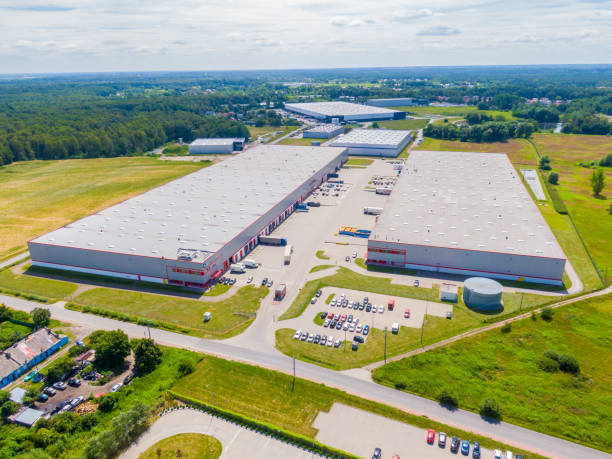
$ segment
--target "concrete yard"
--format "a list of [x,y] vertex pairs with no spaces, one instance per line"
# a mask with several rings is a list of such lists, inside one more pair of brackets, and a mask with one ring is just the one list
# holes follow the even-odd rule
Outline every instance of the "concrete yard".
[[[382,449],[382,457],[387,458],[397,455],[401,458],[416,459],[424,458],[429,459],[444,459],[463,455],[450,452],[450,437],[447,441],[446,448],[438,447],[438,432],[433,446],[426,442],[427,430],[420,428],[338,403],[334,403],[328,413],[320,412],[312,425],[320,430],[316,437],[318,441],[361,457],[370,457],[376,446]],[[481,448],[481,458],[493,458],[492,451]],[[344,432],[351,432],[351,435],[345,435]],[[469,458],[472,452],[471,446]]]

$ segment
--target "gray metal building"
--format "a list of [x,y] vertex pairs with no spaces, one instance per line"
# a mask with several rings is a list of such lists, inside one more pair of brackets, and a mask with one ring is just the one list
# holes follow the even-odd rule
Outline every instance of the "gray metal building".
[[221,275],[232,263],[240,260],[257,245],[259,236],[269,234],[292,213],[297,203],[301,202],[347,159],[346,150],[337,148],[272,145],[262,145],[154,189],[32,240],[28,244],[33,265],[102,275],[127,279],[200,288]]
[[398,107],[403,106],[410,106],[414,104],[414,103],[412,98],[384,98],[382,99],[368,99],[366,103],[367,105],[379,107],[390,107],[394,106]]
[[352,129],[351,131],[335,139],[330,145],[336,147],[347,147],[349,155],[358,155],[388,157],[397,157],[408,144],[410,142],[412,131],[408,130],[376,129]]
[[189,144],[189,154],[230,154],[236,151],[242,151],[244,146],[245,138],[199,138]]
[[322,124],[304,131],[302,135],[304,139],[305,138],[321,138],[328,139],[334,137],[343,133],[345,128],[341,125],[335,124]]
[[368,264],[499,278],[561,285],[566,261],[565,255],[505,154],[452,152],[412,151],[368,241]]
[[320,120],[327,123],[334,121],[342,122],[359,121],[392,120],[395,119],[406,119],[406,113],[402,111],[397,111],[379,107],[374,107],[361,104],[337,101],[329,101],[327,102],[291,103],[285,103],[285,109],[289,111],[297,113]]

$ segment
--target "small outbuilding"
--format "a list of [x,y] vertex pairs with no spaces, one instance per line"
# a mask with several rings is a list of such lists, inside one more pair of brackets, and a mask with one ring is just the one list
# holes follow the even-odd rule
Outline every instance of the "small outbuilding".
[[193,141],[189,146],[189,154],[230,154],[236,151],[242,151],[244,147],[245,138],[200,138]]
[[9,417],[9,420],[18,424],[28,427],[32,427],[45,413],[42,411],[30,408],[23,408],[15,414]]
[[464,287],[463,298],[466,305],[471,308],[481,310],[489,311],[496,310],[502,307],[502,298],[503,286],[498,282],[489,278],[477,277],[473,277],[467,279],[464,283]]
[[440,297],[441,301],[457,302],[458,298],[458,288],[456,284],[442,283],[440,290]]

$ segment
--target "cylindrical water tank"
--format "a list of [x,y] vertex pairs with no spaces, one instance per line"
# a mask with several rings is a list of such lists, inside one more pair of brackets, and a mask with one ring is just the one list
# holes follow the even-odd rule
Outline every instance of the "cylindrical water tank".
[[470,308],[489,311],[498,309],[502,307],[502,294],[503,288],[501,284],[491,279],[479,277],[467,278],[464,284],[463,298],[466,305]]

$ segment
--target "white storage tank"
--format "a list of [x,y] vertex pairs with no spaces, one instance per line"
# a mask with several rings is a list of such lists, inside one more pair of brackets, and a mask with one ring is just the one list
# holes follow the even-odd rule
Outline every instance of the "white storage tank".
[[464,287],[463,298],[466,305],[471,308],[482,310],[496,310],[502,308],[502,293],[503,289],[502,285],[498,282],[488,278],[478,277],[473,277],[467,279],[464,283]]

